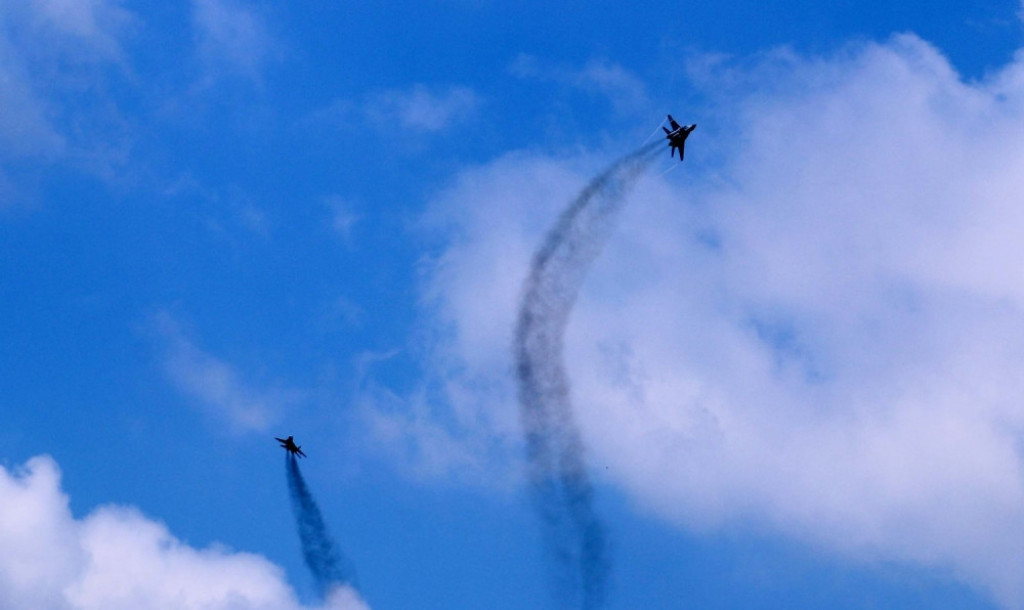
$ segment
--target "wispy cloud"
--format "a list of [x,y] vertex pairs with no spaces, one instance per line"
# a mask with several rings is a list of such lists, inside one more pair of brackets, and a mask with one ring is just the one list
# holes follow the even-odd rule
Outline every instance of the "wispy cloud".
[[[120,61],[123,57],[120,36],[134,25],[136,20],[132,13],[122,7],[122,0],[32,0],[28,3],[35,10],[34,23],[40,32],[48,32],[52,37],[62,40],[61,45],[76,44],[76,61],[99,59]],[[83,49],[89,51],[82,54]]]
[[257,83],[262,82],[262,72],[266,64],[277,52],[277,44],[271,35],[265,17],[254,8],[240,0],[193,0],[193,21],[196,32],[198,54],[207,72],[207,78],[215,79],[224,74],[239,75]]
[[650,105],[646,86],[644,81],[618,64],[604,60],[591,60],[582,68],[572,68],[545,62],[531,55],[521,54],[509,65],[509,70],[512,75],[523,79],[532,79],[554,83],[603,96],[609,100],[616,112],[627,114],[645,111]]
[[[117,105],[103,87],[110,79],[124,76],[131,71],[122,49],[123,40],[131,34],[137,21],[132,13],[122,8],[120,0],[31,0],[23,2],[3,0],[0,4],[0,123],[0,160],[29,159],[43,164],[69,161],[90,172],[108,178],[113,177],[110,167],[121,166],[131,138]],[[4,175],[0,169],[0,187],[7,193],[0,205],[19,199],[20,181]]]
[[[965,84],[938,51],[913,36],[899,36],[883,44],[864,44],[827,58],[778,53],[706,71],[702,86],[715,93],[717,73],[729,81],[719,102],[732,121],[695,134],[694,147],[714,133],[723,161],[706,175],[696,154],[677,173],[640,182],[635,200],[583,288],[565,338],[566,360],[580,423],[599,474],[669,521],[694,530],[755,524],[836,555],[866,561],[882,559],[949,569],[965,582],[986,590],[1006,608],[1024,608],[1024,486],[1020,448],[1024,424],[1019,407],[1024,390],[1024,294],[1016,262],[1024,258],[1019,176],[1024,175],[1024,74],[1020,58],[984,82]],[[600,164],[591,159],[560,160],[519,154],[465,172],[432,207],[450,241],[427,273],[423,313],[434,332],[425,359],[426,404],[409,403],[407,432],[435,439],[434,426],[449,430],[444,443],[503,447],[509,460],[517,460],[515,390],[510,383],[510,331],[530,253],[557,211]]]
[[[439,412],[436,407],[439,397],[449,398],[446,388],[428,384],[409,395],[397,393],[376,381],[376,368],[399,356],[400,351],[363,353],[356,363],[357,387],[354,398],[356,410],[368,437],[367,449],[387,458],[401,470],[415,478],[430,480],[452,477],[472,485],[509,490],[519,478],[516,460],[509,460],[502,441],[495,441],[494,436],[475,434],[486,424],[480,420],[484,410],[483,404],[459,405],[454,401],[452,411]],[[485,397],[467,392],[465,398],[476,401]],[[459,392],[464,389],[453,384],[451,388]]]
[[323,320],[326,326],[332,330],[339,329],[350,330],[354,328],[360,328],[363,324],[365,316],[365,309],[355,301],[345,296],[338,296],[326,308]]
[[185,333],[178,322],[168,312],[163,312],[154,317],[154,327],[161,342],[164,370],[172,384],[184,394],[194,399],[216,420],[225,421],[239,432],[261,432],[266,430],[276,419],[284,409],[298,400],[299,392],[291,390],[255,388],[244,380],[235,367],[198,347]]
[[[104,505],[79,520],[71,514],[68,498],[62,490],[58,466],[51,457],[43,456],[30,459],[22,468],[10,470],[0,467],[0,578],[3,583],[4,608],[11,610],[37,610],[41,608],[131,608],[141,610],[160,610],[168,608],[202,608],[210,610],[231,610],[239,608],[297,610],[310,608],[299,603],[295,592],[284,579],[283,570],[258,554],[231,551],[219,545],[197,550],[176,538],[164,525],[149,518],[132,507]],[[368,610],[367,606],[350,587],[341,587],[320,606],[320,610]]]
[[354,231],[357,224],[361,219],[361,216],[350,202],[343,198],[338,196],[330,196],[325,199],[325,203],[329,210],[331,217],[330,221],[332,230],[343,240],[346,245],[351,247],[353,243]]
[[408,89],[391,89],[372,93],[357,101],[349,99],[339,99],[311,114],[308,122],[331,125],[338,128],[348,128],[368,124],[381,131],[402,132],[406,135],[418,133],[423,134],[440,133],[475,119],[484,100],[471,88],[457,85],[445,86],[431,86],[417,84]]
[[481,103],[478,95],[469,87],[453,86],[441,89],[431,89],[419,83],[409,90],[390,90],[381,92],[370,98],[365,107],[366,115],[379,122],[417,131],[434,132],[442,131],[459,122],[464,122],[472,118]]
[[52,158],[63,152],[67,143],[47,114],[47,105],[34,87],[24,65],[12,54],[12,50],[0,41],[0,70],[4,75],[3,85],[0,89],[0,105],[4,110],[0,115],[0,158],[18,158],[33,157]]
[[[3,75],[0,103],[4,110],[0,115],[0,157],[42,156],[51,158],[66,149],[66,136],[61,134],[60,119],[73,113],[70,102],[57,100],[58,94],[77,87],[83,76],[96,77],[95,65],[122,64],[121,40],[135,20],[116,0],[32,0],[28,2],[0,2],[4,17],[0,24],[0,71]],[[80,129],[91,121],[79,123]]]
[[272,238],[275,228],[272,216],[246,191],[236,185],[212,187],[199,180],[190,172],[184,172],[163,185],[159,192],[161,196],[173,200],[180,210],[192,218],[199,226],[223,238],[229,243],[247,242],[253,237],[268,240]]

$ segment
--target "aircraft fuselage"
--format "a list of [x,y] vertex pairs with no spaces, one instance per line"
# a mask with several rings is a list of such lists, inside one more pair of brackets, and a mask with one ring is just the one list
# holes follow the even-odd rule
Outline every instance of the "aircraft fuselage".
[[667,116],[672,129],[663,127],[673,156],[676,150],[679,150],[680,161],[684,159],[685,142],[690,133],[695,129],[697,125],[681,126],[673,119],[671,115]]
[[281,447],[286,449],[291,455],[298,455],[305,458],[306,456],[301,449],[301,447],[296,445],[292,436],[289,436],[285,439],[274,437],[279,442]]

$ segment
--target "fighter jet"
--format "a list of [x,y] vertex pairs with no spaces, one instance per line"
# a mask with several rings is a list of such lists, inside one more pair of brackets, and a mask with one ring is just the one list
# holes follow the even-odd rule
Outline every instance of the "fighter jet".
[[681,126],[675,121],[671,115],[667,116],[671,129],[662,126],[666,134],[666,138],[669,142],[673,158],[676,149],[680,150],[679,151],[681,163],[684,157],[684,150],[685,142],[690,133],[698,126],[694,124],[685,127]]
[[306,454],[303,453],[300,446],[296,446],[292,436],[289,436],[285,439],[275,437],[276,441],[280,442],[280,446],[286,449],[289,453],[293,455],[297,454],[302,457],[306,457]]

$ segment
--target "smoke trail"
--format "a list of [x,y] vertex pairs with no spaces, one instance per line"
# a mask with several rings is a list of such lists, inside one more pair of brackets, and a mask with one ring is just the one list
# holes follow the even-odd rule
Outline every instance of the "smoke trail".
[[313,576],[319,595],[323,598],[333,590],[339,587],[353,584],[352,572],[328,532],[317,503],[309,490],[299,469],[295,455],[287,455],[286,460],[287,480],[293,509],[296,519],[304,559]]
[[651,152],[663,145],[659,141],[628,154],[592,180],[562,214],[533,257],[520,305],[514,342],[521,422],[526,442],[528,477],[532,499],[541,518],[544,540],[557,565],[555,580],[564,605],[592,609],[602,605],[609,566],[604,529],[592,506],[592,488],[584,464],[584,447],[572,414],[569,384],[563,363],[563,337],[568,318],[587,270],[599,253],[611,229],[614,213],[621,208],[627,192],[652,160]]

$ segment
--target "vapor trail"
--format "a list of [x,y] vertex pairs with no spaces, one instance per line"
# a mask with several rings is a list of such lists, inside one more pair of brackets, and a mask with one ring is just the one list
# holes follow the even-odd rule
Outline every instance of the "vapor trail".
[[286,460],[286,473],[293,511],[295,515],[304,559],[313,576],[319,594],[322,598],[339,586],[352,586],[352,574],[327,529],[318,506],[304,480],[294,455],[287,455]]
[[566,208],[533,257],[520,305],[514,342],[520,414],[526,444],[528,480],[532,497],[541,518],[545,542],[557,565],[555,580],[565,606],[593,609],[602,606],[609,567],[604,529],[593,508],[591,484],[584,465],[584,447],[572,413],[569,384],[563,362],[563,338],[568,318],[587,270],[602,248],[611,229],[614,213],[621,208],[628,190],[643,173],[661,142],[654,142],[622,158],[592,180]]

